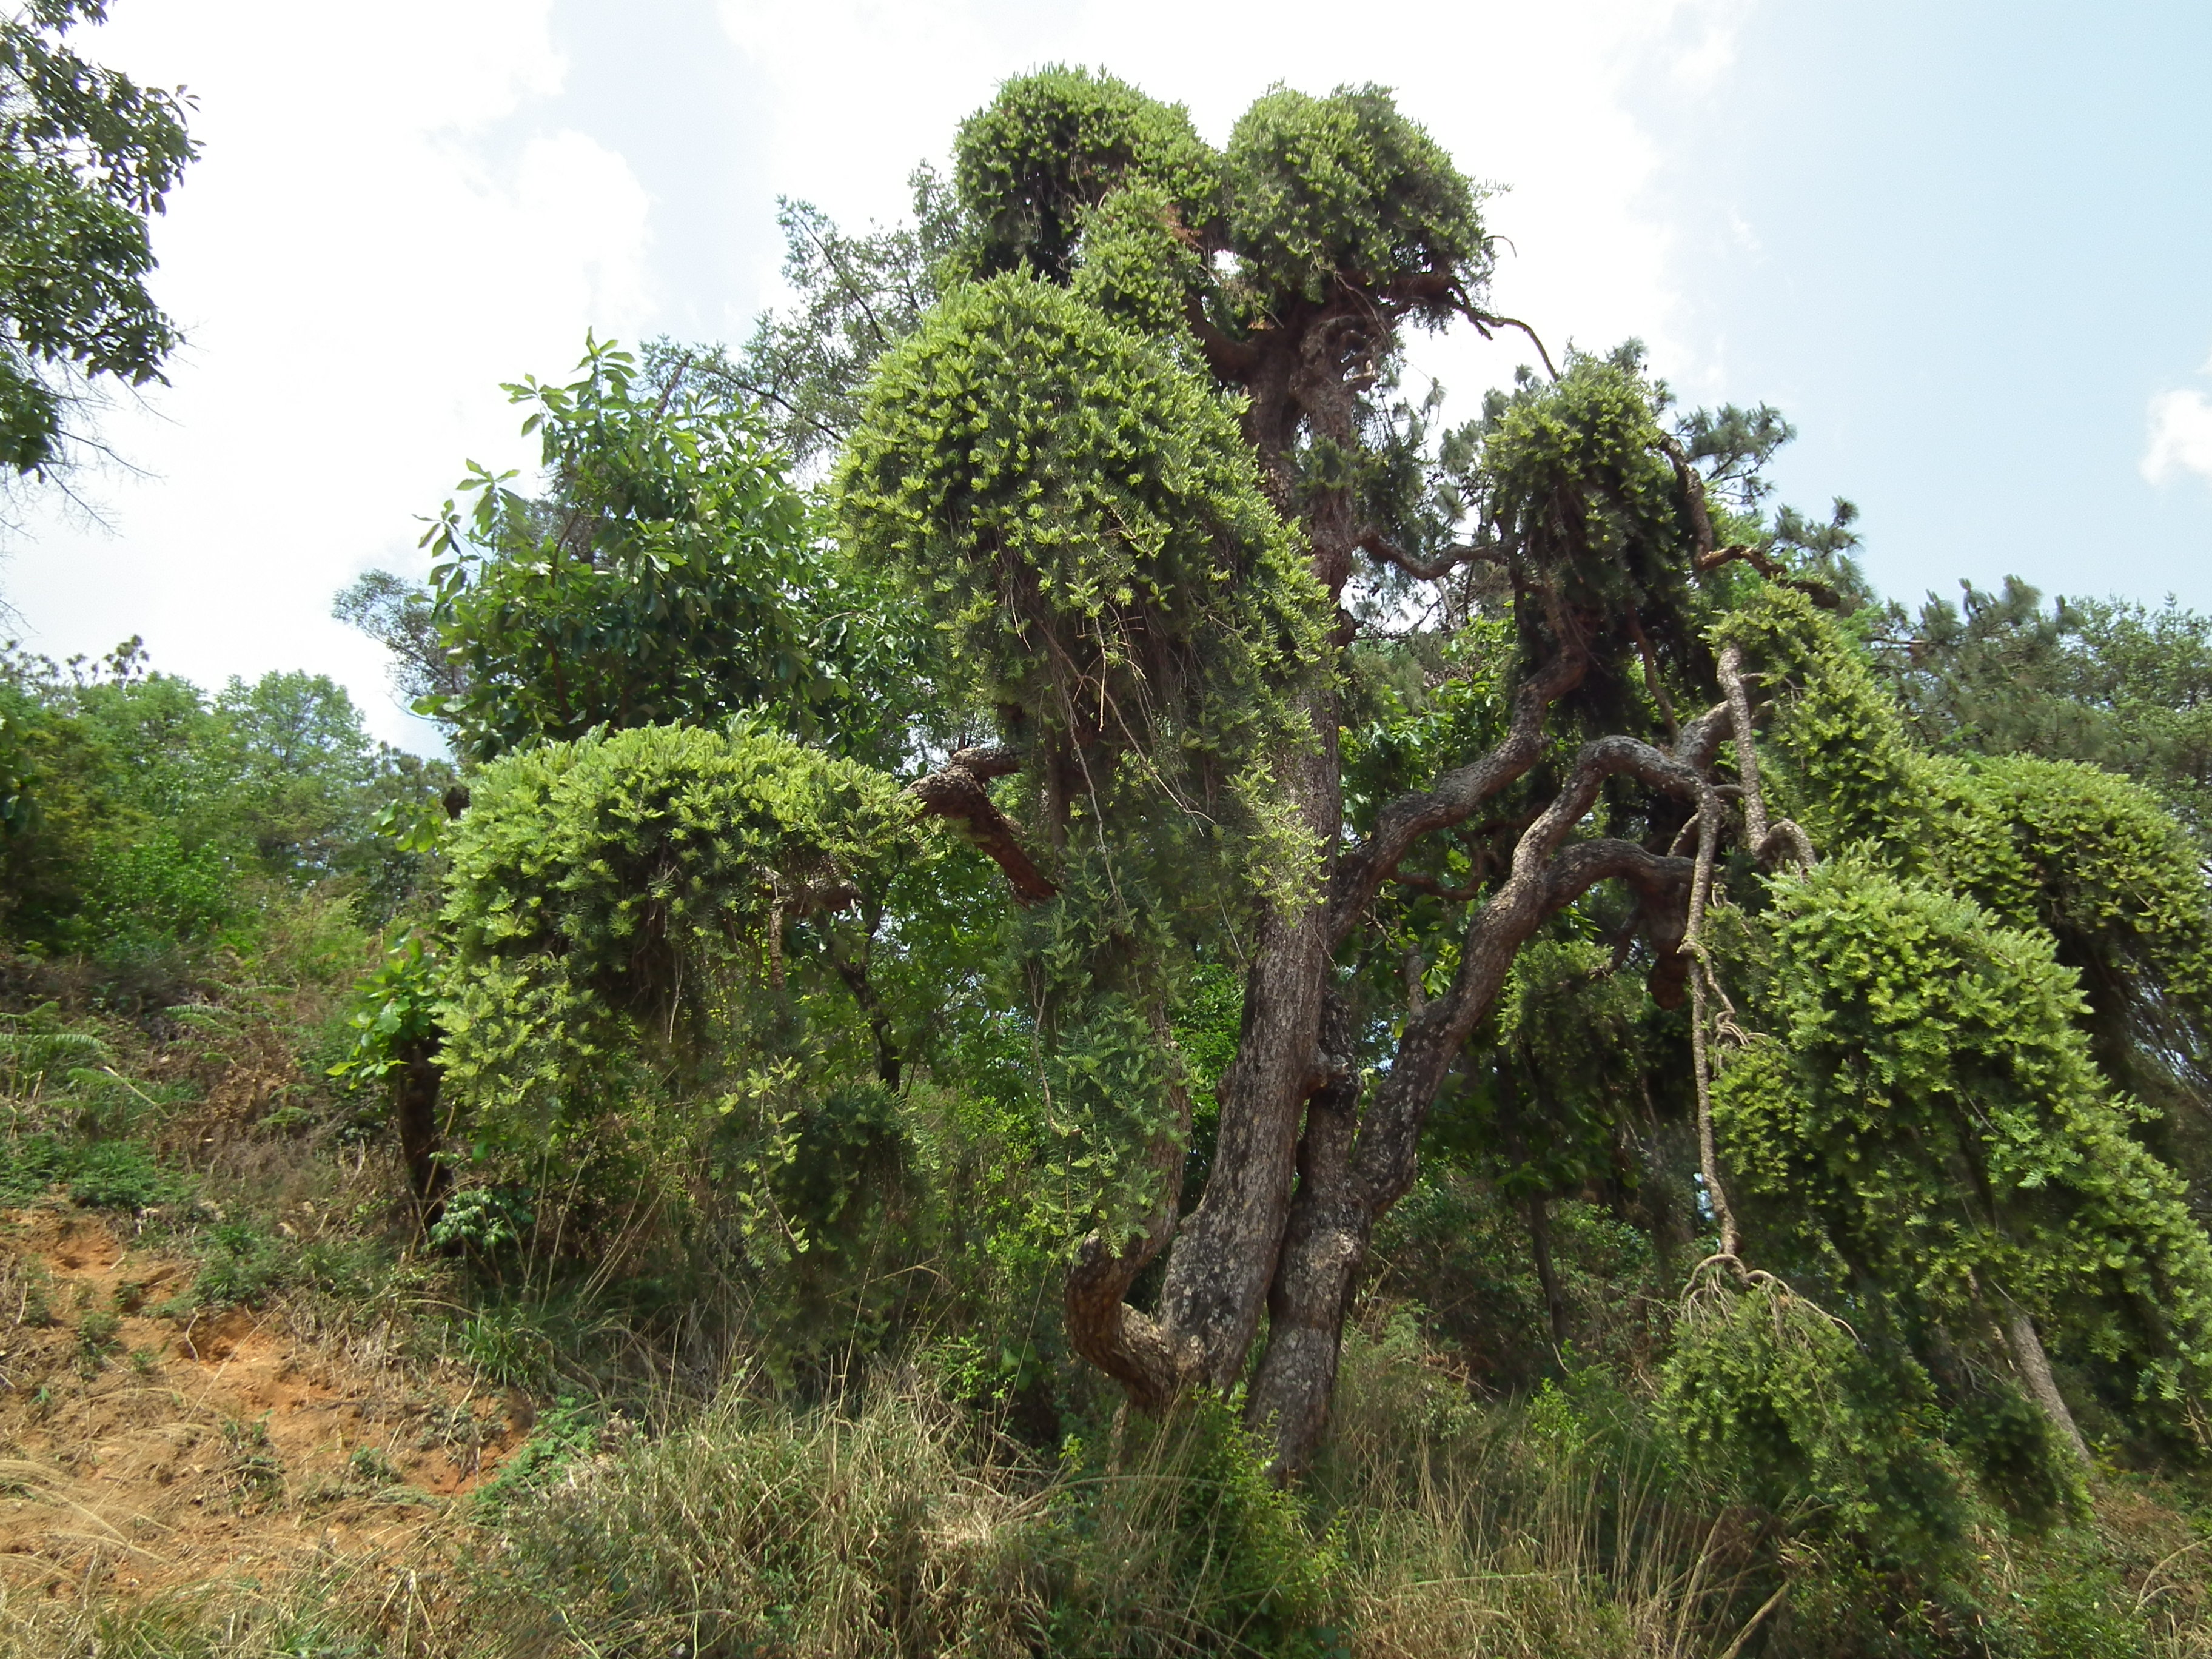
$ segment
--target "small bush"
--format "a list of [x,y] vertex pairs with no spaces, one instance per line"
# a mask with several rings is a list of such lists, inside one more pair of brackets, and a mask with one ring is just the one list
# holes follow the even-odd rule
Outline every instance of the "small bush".
[[97,1142],[82,1149],[70,1160],[70,1194],[74,1201],[88,1206],[138,1212],[176,1200],[185,1193],[184,1184],[176,1176],[161,1169],[149,1150],[132,1141]]
[[221,1430],[228,1455],[222,1471],[223,1484],[234,1505],[240,1508],[268,1504],[283,1496],[285,1475],[283,1462],[270,1440],[265,1418],[248,1423],[226,1419]]
[[599,1449],[605,1428],[604,1414],[588,1404],[564,1396],[555,1407],[540,1413],[527,1440],[503,1462],[492,1477],[477,1491],[477,1502],[480,1511],[495,1512],[521,1499],[542,1495],[562,1473]]
[[77,1326],[78,1351],[77,1364],[80,1373],[88,1377],[104,1367],[115,1348],[121,1323],[119,1316],[110,1311],[96,1310],[84,1313]]
[[1121,1463],[1060,1486],[1047,1507],[1048,1522],[1031,1547],[1045,1564],[1052,1604],[1046,1621],[1054,1652],[1073,1656],[1161,1655],[1195,1650],[1320,1658],[1341,1645],[1345,1565],[1339,1540],[1315,1535],[1295,1495],[1277,1487],[1266,1473],[1267,1448],[1243,1427],[1231,1402],[1207,1395],[1163,1425],[1130,1421]]
[[282,1243],[246,1224],[228,1224],[214,1229],[210,1250],[194,1282],[194,1301],[204,1308],[258,1305],[289,1281],[290,1263]]
[[6,1156],[0,1158],[0,1203],[20,1204],[36,1200],[67,1178],[72,1165],[71,1153],[52,1136],[38,1135],[20,1139],[6,1148]]

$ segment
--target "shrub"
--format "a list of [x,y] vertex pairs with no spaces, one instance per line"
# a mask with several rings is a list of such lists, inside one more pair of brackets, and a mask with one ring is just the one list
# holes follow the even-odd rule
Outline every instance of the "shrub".
[[210,1250],[195,1280],[193,1297],[199,1306],[210,1308],[259,1304],[287,1282],[290,1266],[283,1243],[247,1224],[228,1224],[214,1229]]
[[97,1142],[76,1152],[68,1159],[70,1197],[76,1202],[91,1206],[138,1212],[181,1197],[186,1189],[183,1179],[161,1168],[151,1152],[133,1141]]

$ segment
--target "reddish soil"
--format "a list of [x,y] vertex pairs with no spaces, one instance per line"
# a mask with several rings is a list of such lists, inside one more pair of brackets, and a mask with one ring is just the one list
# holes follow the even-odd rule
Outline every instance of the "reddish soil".
[[444,1517],[454,1498],[472,1490],[527,1431],[527,1402],[359,1364],[289,1334],[280,1315],[233,1309],[215,1316],[157,1316],[153,1310],[191,1284],[189,1264],[128,1247],[100,1215],[57,1205],[0,1213],[0,1587],[67,1595],[94,1587],[155,1589],[222,1577],[276,1575],[318,1556],[395,1553]]

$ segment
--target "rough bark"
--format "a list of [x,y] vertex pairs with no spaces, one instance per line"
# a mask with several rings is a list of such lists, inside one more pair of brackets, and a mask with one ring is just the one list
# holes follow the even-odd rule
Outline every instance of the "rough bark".
[[[1328,1076],[1319,1035],[1333,943],[1326,883],[1341,833],[1342,811],[1337,708],[1325,678],[1305,696],[1312,746],[1278,760],[1278,775],[1322,860],[1323,887],[1313,901],[1267,908],[1248,969],[1237,1052],[1220,1085],[1221,1110],[1213,1168],[1202,1200],[1184,1222],[1171,1252],[1160,1300],[1160,1322],[1178,1356],[1194,1355],[1199,1380],[1225,1389],[1241,1377],[1268,1297],[1289,1216],[1302,1121],[1308,1099]],[[1217,342],[1216,370],[1249,391],[1244,424],[1271,493],[1285,513],[1296,512],[1292,448],[1302,428],[1347,447],[1355,442],[1358,412],[1352,383],[1373,345],[1372,307],[1300,307],[1261,343]],[[1358,534],[1346,491],[1319,491],[1304,511],[1311,572],[1334,602],[1349,578]]]
[[1249,1418],[1273,1437],[1277,1472],[1286,1475],[1304,1468],[1318,1443],[1335,1380],[1344,1314],[1376,1221],[1413,1184],[1420,1128],[1450,1066],[1498,995],[1518,951],[1544,922],[1602,879],[1620,878],[1657,903],[1687,886],[1692,864],[1620,840],[1567,841],[1609,777],[1630,775],[1663,793],[1699,800],[1711,793],[1705,780],[1671,755],[1632,738],[1614,736],[1586,744],[1559,794],[1518,841],[1509,877],[1470,921],[1452,987],[1407,1018],[1392,1062],[1357,1124],[1340,1169],[1334,1151],[1346,1133],[1335,1115],[1310,1121],[1311,1181],[1302,1181],[1294,1200],[1271,1306],[1270,1340],[1249,1395]]
[[954,754],[944,767],[908,787],[923,814],[951,818],[971,842],[1001,866],[1018,900],[1027,905],[1056,897],[1059,889],[1038,870],[1021,841],[1019,828],[992,801],[985,786],[991,778],[1007,775],[1020,766],[1019,756],[1000,749],[970,749]]
[[[1296,909],[1271,908],[1263,919],[1248,975],[1237,1052],[1221,1084],[1221,1113],[1212,1170],[1203,1199],[1184,1224],[1170,1260],[1160,1303],[1162,1320],[1200,1352],[1203,1379],[1217,1388],[1229,1388],[1240,1377],[1268,1294],[1289,1211],[1303,1108],[1334,1066],[1319,1041],[1330,950],[1326,906],[1318,896]],[[1323,848],[1333,845],[1341,813],[1334,710],[1322,708],[1316,751],[1302,757],[1291,780],[1306,828]]]
[[2032,1317],[2025,1310],[2014,1306],[2008,1310],[2002,1328],[2015,1368],[2029,1394],[2075,1459],[2085,1468],[2092,1464],[2091,1452],[2051,1373],[2048,1359]]

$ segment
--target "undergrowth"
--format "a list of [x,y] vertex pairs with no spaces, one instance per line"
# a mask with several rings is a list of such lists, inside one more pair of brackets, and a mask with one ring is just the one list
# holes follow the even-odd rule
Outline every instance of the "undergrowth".
[[[221,1500],[242,1519],[319,1516],[352,1499],[404,1503],[421,1528],[398,1550],[321,1558],[280,1578],[237,1579],[215,1561],[192,1588],[142,1595],[95,1572],[65,1594],[0,1579],[0,1655],[487,1659],[524,1655],[1167,1656],[1633,1656],[1635,1659],[2091,1659],[2212,1655],[2212,1604],[2201,1568],[2212,1510],[2188,1480],[2102,1471],[2090,1511],[2042,1524],[1978,1507],[1942,1561],[1878,1560],[1817,1510],[1778,1509],[1699,1461],[1668,1425],[1656,1365],[1680,1302],[1667,1270],[1600,1208],[1563,1202],[1555,1237],[1571,1340],[1558,1351],[1525,1335],[1543,1307],[1506,1210],[1476,1182],[1439,1176],[1408,1202],[1346,1348],[1329,1443],[1310,1477],[1287,1491],[1271,1482],[1231,1400],[1203,1400],[1164,1424],[1127,1414],[1054,1344],[1049,1250],[963,1249],[963,1230],[1020,1210],[986,1122],[945,1113],[926,1087],[910,1091],[900,1130],[943,1193],[944,1218],[901,1216],[910,1255],[890,1267],[926,1290],[822,1304],[853,1322],[779,1349],[800,1302],[717,1259],[714,1230],[638,1238],[617,1273],[552,1245],[543,1193],[481,1189],[439,1237],[409,1200],[376,1106],[324,1076],[347,1014],[337,975],[280,996],[240,977],[208,977],[166,1012],[126,1016],[65,994],[21,997],[0,1026],[0,1206],[100,1214],[118,1234],[194,1264],[160,1293],[119,1286],[114,1310],[60,1305],[34,1257],[0,1260],[0,1328],[64,1335],[77,1376],[126,1378],[151,1357],[123,1352],[114,1315],[143,1306],[186,1330],[236,1308],[316,1347],[411,1374],[442,1366],[517,1401],[529,1434],[460,1499],[420,1493],[372,1446],[316,1484],[290,1474],[252,1416],[221,1427]],[[467,1459],[487,1455],[483,1420],[452,1427]]]

